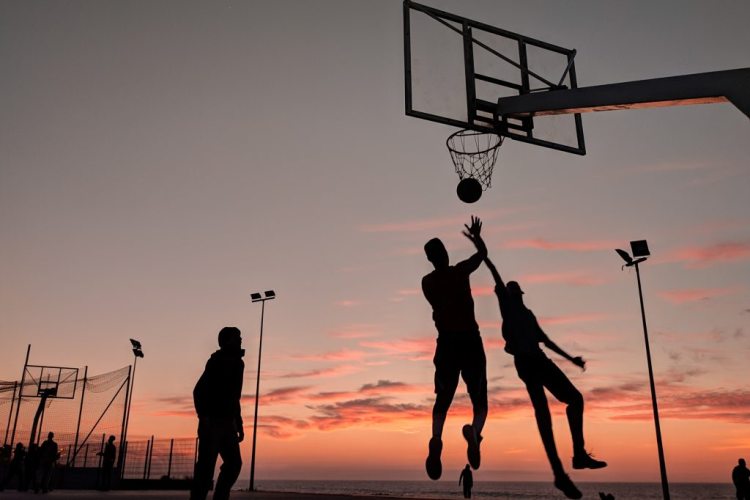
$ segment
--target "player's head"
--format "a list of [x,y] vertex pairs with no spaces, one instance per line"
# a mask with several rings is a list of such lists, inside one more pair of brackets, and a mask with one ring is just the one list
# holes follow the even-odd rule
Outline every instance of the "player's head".
[[223,327],[219,333],[218,338],[218,342],[221,349],[239,349],[241,345],[241,333],[239,329],[235,327]]
[[433,264],[436,269],[448,267],[449,261],[449,256],[442,241],[438,238],[434,238],[425,243],[424,249],[428,260]]
[[746,463],[744,458],[740,458],[738,461],[738,463],[740,466],[745,467]]
[[49,432],[48,435],[48,440],[52,440],[54,438],[54,434],[53,432]]
[[524,293],[521,288],[517,281],[509,281],[506,286],[509,295],[515,299],[522,300],[522,296]]
[[114,435],[110,435],[108,439],[108,442],[113,443],[115,441],[116,437]]

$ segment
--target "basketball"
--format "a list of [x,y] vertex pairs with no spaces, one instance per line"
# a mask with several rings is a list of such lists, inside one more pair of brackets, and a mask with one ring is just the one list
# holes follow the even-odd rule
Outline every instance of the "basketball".
[[482,192],[482,187],[479,181],[472,177],[467,177],[460,181],[457,187],[457,194],[460,200],[466,203],[473,203],[480,199]]

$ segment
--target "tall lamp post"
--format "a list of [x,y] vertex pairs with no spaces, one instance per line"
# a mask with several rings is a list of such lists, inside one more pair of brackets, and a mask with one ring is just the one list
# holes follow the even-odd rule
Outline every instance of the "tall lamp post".
[[649,378],[657,444],[660,467],[661,481],[664,500],[670,499],[665,460],[660,426],[655,386],[652,365],[647,327],[641,283],[639,269],[639,264],[647,260],[650,254],[646,240],[630,241],[633,258],[626,251],[619,249],[615,250],[626,263],[624,267],[635,267],[637,279],[643,328],[645,343]]
[[130,383],[130,390],[126,400],[126,407],[127,405],[125,424],[122,438],[121,449],[126,446],[126,441],[131,407],[133,390],[134,390],[134,382],[137,363],[137,358],[143,358],[144,356],[141,343],[137,340],[131,338],[130,341],[132,347],[132,351],[134,355],[134,359],[132,375]]
[[260,331],[258,358],[258,364],[256,378],[255,405],[251,458],[250,481],[249,487],[250,491],[254,491],[254,479],[255,461],[256,441],[259,395],[259,385],[261,369],[261,362],[262,344],[265,302],[276,298],[276,293],[272,290],[267,290],[262,295],[258,292],[251,294],[252,303],[261,302],[262,306],[261,314]]

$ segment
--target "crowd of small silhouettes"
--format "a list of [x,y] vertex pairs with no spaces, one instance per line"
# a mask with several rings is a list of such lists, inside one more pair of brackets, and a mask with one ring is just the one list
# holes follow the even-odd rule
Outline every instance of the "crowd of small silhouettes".
[[47,439],[41,445],[31,444],[28,449],[21,443],[17,443],[11,454],[11,446],[3,446],[0,461],[6,472],[0,481],[0,491],[4,490],[14,478],[15,479],[18,491],[30,491],[45,493],[49,492],[55,465],[60,457],[58,446],[54,439],[54,433],[49,431]]

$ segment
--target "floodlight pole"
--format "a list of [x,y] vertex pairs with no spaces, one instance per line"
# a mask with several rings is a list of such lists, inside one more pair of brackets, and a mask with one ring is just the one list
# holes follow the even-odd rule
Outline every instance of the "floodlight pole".
[[127,437],[132,400],[132,396],[134,388],[134,384],[135,374],[137,364],[137,360],[139,356],[137,351],[140,351],[140,347],[133,349],[134,356],[134,360],[132,373],[132,377],[129,383],[129,394],[130,395],[126,394],[126,404],[127,408],[123,434],[122,438],[122,442],[120,444],[121,447],[125,445]]
[[252,444],[250,476],[249,490],[254,492],[254,478],[255,464],[256,446],[257,424],[258,415],[259,393],[259,385],[261,369],[261,360],[265,302],[269,300],[275,299],[275,293],[272,291],[267,291],[262,299],[259,293],[251,294],[252,302],[261,302],[262,306],[261,312],[260,333],[259,342],[258,361],[256,377],[256,386],[254,408],[254,418]]
[[10,439],[11,446],[15,446],[15,437],[18,420],[20,412],[20,408],[22,401],[23,390],[28,363],[30,354],[31,344],[28,344],[27,351],[23,370],[20,385],[18,396],[18,402],[16,408],[16,414],[14,420],[13,429],[11,435],[11,441]]
[[646,349],[649,378],[653,411],[660,468],[661,481],[664,500],[670,499],[665,460],[661,433],[656,393],[652,365],[649,341],[641,282],[639,270],[639,260],[635,260],[634,265],[636,271],[644,336]]

